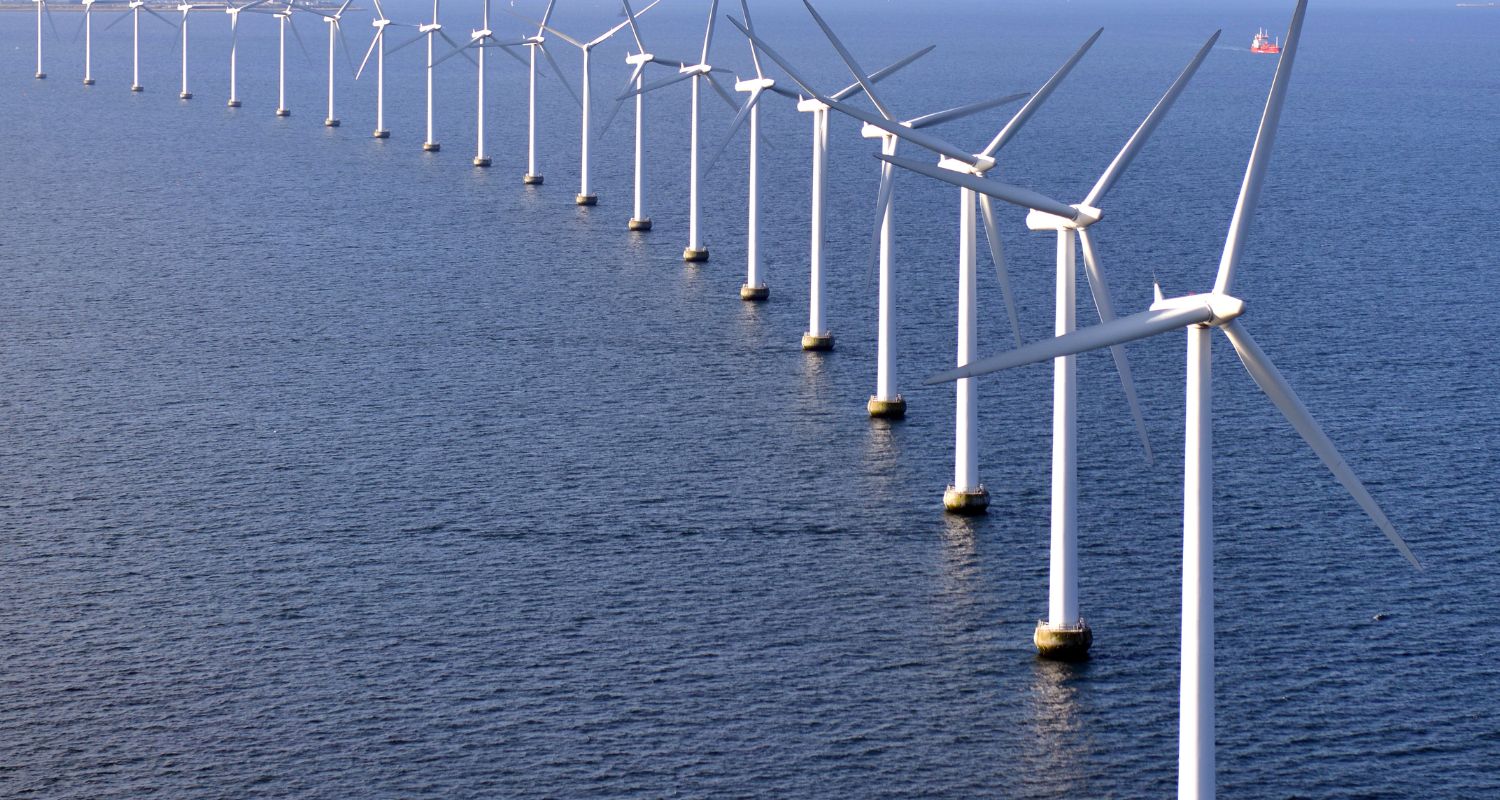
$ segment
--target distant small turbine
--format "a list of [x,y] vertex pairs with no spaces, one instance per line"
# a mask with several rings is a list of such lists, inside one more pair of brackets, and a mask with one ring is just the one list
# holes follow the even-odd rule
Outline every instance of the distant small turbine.
[[[309,11],[322,17],[324,22],[329,25],[328,46],[327,91],[327,115],[324,122],[325,127],[338,127],[341,121],[336,117],[334,109],[335,81],[335,58],[338,45],[343,42],[346,61],[350,59],[347,43],[343,38],[340,22],[342,15],[353,0],[345,0],[335,12],[331,14],[310,6],[304,7]],[[352,61],[349,65],[353,71]]]
[[[811,186],[811,241],[809,253],[809,325],[801,340],[803,350],[826,351],[834,348],[834,338],[826,324],[824,297],[824,247],[826,243],[824,228],[828,142],[828,106],[813,97],[799,100],[797,111],[812,114],[813,144]],[[876,83],[932,51],[936,47],[930,45],[868,76],[870,83]],[[857,81],[830,96],[836,100],[842,100],[863,91],[862,83]]]
[[35,79],[43,79],[47,77],[43,69],[43,19],[44,13],[53,28],[54,36],[56,36],[56,27],[51,15],[50,9],[47,5],[46,0],[32,0],[36,6],[36,66]]
[[386,28],[392,25],[402,26],[410,23],[396,23],[386,17],[378,0],[372,0],[375,10],[375,18],[371,23],[376,30],[355,77],[358,81],[373,52],[377,54],[377,123],[372,137],[379,139],[389,138],[390,133],[384,123],[384,60],[386,53],[384,38]]
[[278,104],[274,114],[279,117],[288,117],[291,113],[286,97],[286,32],[291,31],[309,64],[311,64],[311,58],[296,26],[292,16],[296,6],[291,2],[286,2],[280,10],[272,13],[278,19]]
[[[81,26],[85,44],[84,75],[82,82],[84,86],[90,86],[95,84],[91,69],[91,25],[92,7],[96,0],[82,0],[84,11],[84,18]],[[76,42],[76,33],[74,39]]]
[[[535,34],[525,40],[526,46],[530,49],[529,60],[528,105],[528,144],[527,171],[523,177],[523,182],[527,185],[542,185],[545,179],[539,169],[538,153],[536,80],[538,73],[537,55],[539,51],[553,67],[559,81],[574,99],[578,101],[577,96],[567,82],[560,67],[550,52],[545,47],[545,39],[543,33],[555,6],[556,0],[549,0]],[[507,13],[522,19],[526,19],[510,9],[504,9]]]
[[442,30],[442,26],[439,21],[439,0],[433,0],[433,6],[431,22],[420,25],[417,36],[394,48],[389,52],[394,53],[417,41],[425,39],[427,47],[426,80],[426,138],[423,144],[424,152],[436,152],[440,150],[440,145],[434,137],[434,97],[433,70],[435,65],[434,56],[434,37],[440,37],[455,49],[460,49],[461,45]]
[[508,42],[499,40],[490,27],[490,0],[484,0],[481,28],[472,31],[470,40],[460,48],[455,49],[435,62],[437,65],[456,55],[464,54],[467,49],[477,50],[477,60],[471,59],[477,68],[476,154],[472,163],[477,167],[490,167],[491,158],[486,154],[484,125],[485,117],[485,77],[486,67],[485,50],[489,48],[497,48],[524,64],[525,62],[507,48],[524,45],[525,39]]
[[227,0],[224,10],[231,20],[230,80],[230,90],[227,106],[231,108],[239,108],[242,104],[237,94],[237,49],[239,14],[268,2],[268,0],[256,0],[237,6],[233,4],[232,0]]
[[[1163,300],[1159,290],[1150,310],[975,361],[928,379],[933,382],[961,379],[1121,344],[1184,328],[1187,332],[1186,405],[1184,464],[1182,612],[1179,717],[1178,796],[1181,800],[1211,800],[1215,795],[1215,739],[1213,573],[1213,475],[1211,353],[1213,329],[1223,331],[1250,376],[1372,520],[1413,566],[1421,570],[1421,565],[1372,496],[1286,380],[1238,319],[1245,312],[1244,302],[1230,294],[1235,273],[1256,208],[1274,142],[1306,9],[1306,0],[1301,0],[1296,7],[1247,167],[1226,240],[1214,287],[1210,292]],[[983,192],[996,191],[998,186],[983,180]]]
[[188,22],[189,14],[193,8],[192,4],[184,2],[175,7],[181,14],[180,32],[181,64],[181,86],[179,96],[181,100],[188,100],[193,97],[188,85]]
[[659,64],[666,67],[675,62],[679,70],[684,62],[651,52],[646,47],[633,10],[628,0],[622,0],[622,6],[639,52],[627,54],[626,63],[634,68],[626,83],[624,91],[617,97],[609,115],[599,133],[601,138],[611,124],[624,100],[628,99],[634,87],[635,109],[634,170],[633,183],[633,213],[627,224],[628,230],[642,232],[652,230],[653,224],[645,209],[644,164],[644,94],[641,90],[644,84],[644,74],[647,64]]
[[177,27],[175,23],[150,8],[145,8],[145,0],[130,0],[128,7],[131,11],[133,34],[133,81],[130,91],[135,92],[141,92],[144,88],[140,80],[139,13],[143,10],[174,29]]

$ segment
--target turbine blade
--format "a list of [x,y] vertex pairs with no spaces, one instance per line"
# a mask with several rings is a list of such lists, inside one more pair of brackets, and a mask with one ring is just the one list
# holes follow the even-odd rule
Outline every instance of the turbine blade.
[[339,22],[336,20],[333,24],[337,32],[340,46],[343,53],[346,65],[350,70],[352,74],[355,69],[350,49],[345,35]]
[[881,163],[881,173],[874,218],[874,234],[867,267],[866,282],[867,287],[874,283],[874,274],[879,261],[879,256],[885,219],[892,203],[893,194],[894,166],[886,161]]
[[336,18],[340,17],[348,7],[351,4],[352,0],[345,0],[340,6],[333,16]]
[[612,124],[624,102],[624,97],[642,73],[646,62],[637,64],[629,77],[622,93],[616,97],[606,118],[598,133],[597,138],[602,139]]
[[639,31],[637,20],[633,10],[628,0],[622,0],[622,7],[627,16],[627,20],[631,29],[632,36],[636,43],[639,52],[644,53],[648,52]]
[[864,71],[809,0],[802,0],[805,6],[846,65],[881,116],[888,120],[895,120],[894,116],[884,104],[880,101]]
[[501,52],[515,60],[523,66],[529,67],[527,60],[523,58],[512,50],[511,47],[516,45],[508,45],[503,44],[499,45],[495,45]]
[[178,29],[178,25],[170,19],[147,7],[143,6],[142,9],[152,16],[158,19],[175,30]]
[[738,111],[739,106],[735,101],[733,95],[726,89],[713,77],[711,73],[704,73],[702,76],[722,99],[723,99],[731,110]]
[[1011,326],[1016,347],[1021,347],[1023,343],[1012,286],[1009,278],[1000,237],[993,207],[993,200],[987,195],[979,194],[985,234]]
[[392,55],[410,45],[420,41],[429,34],[424,33],[418,33],[415,37],[411,38],[385,52],[387,56]]
[[628,99],[634,95],[647,93],[663,87],[671,85],[691,78],[696,73],[679,73],[669,77],[645,84],[638,90],[627,90],[627,92],[620,96],[621,100]]
[[717,13],[718,0],[711,0],[711,3],[706,26],[705,35],[698,64],[708,64],[708,56],[711,45]]
[[877,154],[876,157],[911,171],[916,172],[1020,206],[1069,219],[1077,219],[1077,210],[1032,190],[908,159],[898,158]]
[[355,79],[358,80],[362,74],[363,70],[367,64],[370,57],[379,43],[383,34],[383,27],[376,34],[371,41],[355,75]]
[[44,2],[42,7],[50,28],[54,42],[61,43],[62,38],[59,32],[49,5]]
[[553,27],[543,24],[543,29],[555,35],[572,45],[581,49],[585,49],[588,45],[577,39],[572,37]]
[[[587,46],[590,47],[596,46],[612,37],[622,29],[630,25],[632,21],[628,16],[625,21],[621,22],[614,26],[604,33],[589,42]],[[640,12],[644,14],[661,1],[659,0],[655,0]]]
[[288,29],[292,32],[301,52],[309,66],[314,66],[314,61],[293,19],[289,16],[286,23]]
[[803,96],[782,86],[773,83],[768,90],[785,97],[794,101],[800,101]]
[[472,47],[485,37],[479,36],[473,38],[463,45],[458,47],[450,48],[449,52],[434,60],[433,65],[435,67],[440,64],[449,59],[459,55],[464,52],[465,48]]
[[712,153],[702,173],[707,174],[732,141],[739,128],[748,117],[763,94],[763,90],[757,89],[752,91],[746,102],[733,119],[729,128],[719,147]]
[[[1095,247],[1089,230],[1085,228],[1078,231],[1088,283],[1101,323],[1108,323],[1116,318],[1106,279],[1099,266]],[[1140,407],[1131,369],[1123,344],[1111,346],[1111,352],[1133,420],[1143,447],[1147,464],[1154,465],[1154,459],[1149,440],[1149,436]]]
[[1084,201],[1084,205],[1095,207],[1123,174],[1195,74],[1223,31],[1216,31],[1201,48],[1133,134],[1099,179]]
[[1002,96],[926,115],[909,120],[906,124],[912,128],[923,128],[961,118],[1028,97],[1028,93],[1017,93]]
[[1253,219],[1273,146],[1293,66],[1308,0],[1299,0],[1286,37],[1255,141],[1230,226],[1215,283],[1214,292],[1229,293],[1246,237]]
[[444,31],[440,29],[436,32],[450,47],[456,50],[460,53],[473,65],[477,67],[477,61],[468,53],[466,48],[460,44]]
[[122,21],[131,15],[128,13],[121,13],[116,16],[116,18],[103,28],[101,32],[106,32],[114,27]]
[[1237,318],[1222,328],[1251,377],[1309,445],[1338,480],[1391,542],[1414,567],[1421,571],[1421,565],[1380,507],[1345,461],[1333,443],[1297,396],[1282,374],[1258,346]]
[[539,36],[542,32],[543,27],[547,24],[553,11],[556,0],[549,0],[539,25],[537,35]]
[[582,101],[566,79],[565,74],[548,49],[543,45],[537,45],[556,74],[556,77],[581,108]]
[[1202,305],[1180,306],[1158,310],[1150,310],[1102,324],[1083,328],[1064,336],[1034,341],[1016,349],[985,358],[957,368],[932,375],[924,382],[929,385],[967,378],[1121,344],[1207,321],[1213,318],[1213,313],[1206,302]]
[[1102,34],[1104,28],[1100,28],[1033,94],[1031,98],[1001,130],[983,151],[984,156],[992,156],[1014,137],[1050,96]]
[[[912,63],[935,49],[935,45],[929,45],[907,56],[868,76],[868,80],[872,83],[877,83],[881,81]],[[852,95],[863,91],[862,85],[858,81],[831,95],[834,100],[843,100]]]

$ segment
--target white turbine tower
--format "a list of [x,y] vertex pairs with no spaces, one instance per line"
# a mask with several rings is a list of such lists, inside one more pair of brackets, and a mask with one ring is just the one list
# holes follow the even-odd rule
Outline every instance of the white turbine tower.
[[272,13],[278,19],[278,104],[274,114],[279,117],[289,117],[290,109],[286,99],[286,31],[291,31],[310,66],[311,58],[292,17],[296,6],[290,1],[284,4],[281,10]]
[[[343,38],[340,18],[353,0],[345,0],[334,13],[330,13],[308,6],[303,8],[322,17],[324,22],[329,25],[328,38],[327,101],[327,115],[324,122],[325,127],[337,127],[341,124],[334,111],[335,82],[335,67],[336,51]],[[350,59],[346,40],[344,46],[345,58]]]
[[433,0],[432,21],[418,26],[419,35],[394,48],[389,52],[394,53],[417,41],[425,39],[427,48],[426,77],[426,138],[423,144],[424,152],[436,152],[440,150],[440,144],[434,139],[434,115],[433,111],[434,97],[433,83],[434,55],[434,36],[440,37],[454,49],[460,49],[461,45],[444,32],[439,21],[439,0]]
[[436,61],[435,65],[440,63],[471,48],[478,52],[477,60],[473,60],[477,69],[476,155],[473,160],[474,167],[489,167],[492,161],[486,152],[484,127],[485,113],[485,80],[486,66],[485,49],[495,47],[501,48],[502,52],[526,63],[507,49],[525,44],[525,39],[508,42],[502,41],[495,37],[490,27],[490,0],[485,0],[483,6],[482,27],[472,31],[471,38],[463,47],[452,51]]
[[586,42],[567,34],[545,22],[525,20],[537,24],[541,29],[550,32],[581,51],[582,61],[581,98],[580,183],[579,192],[575,198],[576,205],[591,206],[597,204],[597,195],[592,192],[589,182],[589,148],[593,135],[590,123],[591,105],[591,53],[594,48],[613,37],[617,33],[631,23],[632,17],[642,16],[661,0],[654,0],[638,14],[628,16],[626,20],[617,24],[598,36]]
[[[84,86],[90,86],[95,84],[91,68],[92,63],[91,42],[92,25],[91,23],[92,7],[96,0],[80,0],[84,10],[84,17],[81,27],[85,42],[84,75],[82,82]],[[74,41],[78,38],[75,33]]]
[[[834,349],[834,338],[826,324],[824,297],[824,211],[826,191],[828,140],[828,106],[814,98],[803,98],[797,105],[798,112],[812,113],[813,146],[811,186],[811,241],[809,255],[809,325],[801,340],[802,349],[812,351],[825,351]],[[870,83],[876,83],[932,51],[936,47],[930,45],[868,76]],[[863,91],[862,82],[856,82],[831,95],[834,100],[843,100]]]
[[686,62],[653,53],[646,47],[637,22],[636,15],[628,0],[622,0],[622,6],[627,17],[638,52],[627,55],[626,63],[633,67],[623,93],[618,96],[609,116],[601,128],[600,137],[609,128],[621,105],[634,89],[635,107],[634,171],[633,188],[633,213],[627,225],[628,230],[642,232],[652,230],[652,220],[645,212],[644,161],[644,94],[640,91],[644,85],[644,74],[647,64],[659,64],[663,67],[675,62],[678,70]]
[[194,97],[188,86],[188,22],[189,14],[193,8],[192,4],[184,2],[175,7],[181,14],[180,32],[181,64],[181,86],[179,96],[181,100],[188,100]]
[[238,97],[237,90],[237,48],[239,15],[243,12],[263,4],[269,0],[256,0],[237,6],[227,0],[224,10],[231,20],[230,80],[230,90],[227,106],[231,108],[239,108],[242,104]]
[[371,23],[376,30],[355,77],[358,81],[373,52],[377,55],[377,98],[377,121],[373,137],[379,139],[389,138],[391,132],[384,126],[384,60],[386,53],[384,38],[386,28],[393,25],[410,27],[410,23],[396,23],[386,17],[378,0],[372,0],[375,10],[375,17]]
[[[1244,303],[1230,294],[1246,235],[1253,219],[1278,126],[1305,13],[1306,0],[1296,6],[1229,228],[1214,287],[1210,292],[1169,299],[1158,297],[1150,310],[977,361],[933,378],[931,382],[964,378],[1112,346],[1180,329],[1187,329],[1186,418],[1184,461],[1183,565],[1178,783],[1178,797],[1187,800],[1208,800],[1215,797],[1213,567],[1213,478],[1211,360],[1212,331],[1221,329],[1251,377],[1383,533],[1415,568],[1422,568],[1393,525],[1283,376],[1237,318],[1245,312]],[[997,188],[981,181],[987,193]]]
[[175,23],[150,8],[146,8],[144,0],[131,0],[128,4],[131,14],[133,33],[133,42],[132,46],[133,58],[133,80],[130,90],[134,92],[142,92],[144,88],[140,80],[140,44],[139,40],[140,26],[140,12],[143,10],[174,29],[177,27]]
[[[1065,661],[1085,658],[1092,642],[1092,632],[1079,611],[1077,549],[1077,399],[1076,366],[1073,356],[1062,356],[1054,361],[1050,575],[1048,619],[1038,623],[1033,641],[1042,655]],[[1194,56],[1103,173],[1083,201],[1071,207],[1078,213],[1071,218],[1034,211],[1026,219],[1030,229],[1057,233],[1055,336],[1063,336],[1075,330],[1077,250],[1081,244],[1088,282],[1101,323],[1115,319],[1112,302],[1089,229],[1103,216],[1099,204],[1128,168],[1197,71],[1221,34],[1216,31]],[[1110,348],[1146,455],[1151,462],[1149,441],[1134,390],[1130,367],[1122,344]],[[895,158],[896,165],[957,185],[977,188],[970,175]]]
[[43,69],[43,19],[44,13],[49,23],[53,26],[54,36],[56,36],[56,28],[49,8],[47,8],[46,0],[32,0],[36,6],[36,65],[35,78],[40,80],[47,77]]
[[[527,171],[523,177],[523,183],[527,185],[540,185],[544,183],[544,177],[539,170],[537,154],[537,121],[536,84],[538,73],[537,53],[540,52],[552,66],[560,82],[569,93],[578,101],[577,95],[568,84],[559,65],[545,46],[544,30],[551,16],[556,0],[549,0],[536,33],[525,40],[526,46],[530,49],[529,60],[528,105],[528,148]],[[526,19],[508,9],[504,9],[509,13],[522,19]]]
[[[779,86],[763,72],[755,44],[750,41],[750,51],[756,78],[749,80],[738,80],[734,87],[736,91],[748,93],[747,99],[733,120],[723,143],[707,161],[703,172],[710,171],[745,119],[749,118],[748,190],[747,207],[748,215],[746,245],[747,263],[746,282],[740,288],[740,299],[747,301],[763,301],[769,298],[769,288],[763,280],[763,265],[760,257],[759,240],[760,215],[759,194],[759,101],[767,91],[779,93],[796,100],[800,99],[796,94]],[[754,29],[746,0],[739,0],[745,24],[750,31]]]

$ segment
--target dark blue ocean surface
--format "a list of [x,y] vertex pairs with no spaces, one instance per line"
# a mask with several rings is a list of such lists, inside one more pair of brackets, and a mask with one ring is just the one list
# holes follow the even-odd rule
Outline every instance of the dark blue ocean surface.
[[[686,266],[686,86],[662,90],[648,102],[649,235],[630,234],[630,108],[595,149],[597,208],[576,208],[578,110],[553,78],[542,82],[544,187],[525,187],[524,70],[506,57],[491,57],[489,171],[473,168],[473,67],[453,58],[438,68],[438,154],[423,154],[422,47],[388,60],[388,140],[374,140],[374,83],[339,66],[339,129],[323,128],[323,27],[302,19],[314,62],[290,53],[289,119],[275,118],[275,21],[247,15],[241,30],[241,109],[226,109],[228,20],[216,11],[192,16],[192,102],[179,102],[171,29],[143,19],[143,94],[129,93],[130,25],[95,31],[95,87],[83,87],[77,14],[58,13],[43,81],[33,80],[32,16],[0,14],[0,797],[1163,797],[1175,788],[1184,340],[1173,334],[1130,347],[1158,464],[1147,469],[1107,354],[1080,358],[1082,603],[1097,636],[1092,662],[1076,667],[1037,661],[1029,637],[1046,604],[1051,370],[1041,365],[982,381],[982,475],[994,502],[982,519],[945,517],[938,502],[952,471],[952,389],[919,382],[953,360],[957,192],[902,174],[896,195],[902,423],[871,422],[876,295],[866,276],[877,168],[855,124],[835,119],[831,155],[829,322],[838,350],[806,355],[809,118],[768,97],[763,178],[768,304],[744,304],[744,134],[705,181],[706,265]],[[1500,176],[1500,13],[1435,5],[1425,10],[1312,9],[1265,195],[1236,288],[1250,306],[1245,319],[1429,567],[1419,574],[1403,562],[1250,381],[1221,339],[1215,353],[1219,787],[1225,797],[1500,797],[1500,546],[1495,183]],[[829,16],[870,69],[930,42],[939,50],[881,88],[902,117],[1038,85],[1099,24],[1108,29],[1092,53],[1002,157],[998,175],[1076,203],[1206,36],[1223,26],[1224,40],[1106,205],[1097,240],[1122,313],[1146,307],[1155,277],[1170,295],[1208,289],[1275,61],[1247,51],[1258,26],[1284,29],[1289,8],[1143,10],[1077,2],[1048,10],[906,4],[830,7]],[[1026,339],[1051,335],[1054,241],[1005,208],[1001,220]],[[757,7],[763,32],[826,86],[848,78],[799,7]],[[697,49],[704,4],[668,0],[642,22],[663,53]],[[981,260],[981,349],[1011,346],[998,288]],[[562,2],[556,23],[588,36],[617,20],[609,5]],[[598,50],[599,116],[626,76],[623,39]],[[1012,112],[1001,108],[940,131],[978,150]],[[714,60],[748,71],[748,50],[723,25]],[[705,146],[717,146],[731,113],[707,96]],[[479,18],[474,2],[443,10],[457,38]],[[346,26],[357,60],[370,33],[363,11]]]

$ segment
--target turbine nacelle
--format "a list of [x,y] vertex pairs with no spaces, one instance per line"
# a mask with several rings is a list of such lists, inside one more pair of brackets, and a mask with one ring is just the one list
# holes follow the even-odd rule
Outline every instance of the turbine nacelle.
[[424,34],[441,30],[441,24],[434,22],[432,23],[423,24],[419,26],[419,33]]
[[1083,204],[1074,204],[1070,207],[1076,210],[1077,216],[1072,219],[1036,210],[1029,211],[1025,221],[1028,229],[1035,231],[1082,230],[1099,221],[1104,216],[1101,209]]
[[372,26],[380,30],[393,23],[390,19],[381,18],[377,19],[371,21]]
[[796,110],[800,112],[815,112],[828,110],[830,107],[825,103],[815,98],[800,99],[796,106]]
[[1214,292],[1193,294],[1171,298],[1162,298],[1158,287],[1156,291],[1156,299],[1149,308],[1150,311],[1173,311],[1205,308],[1210,316],[1195,324],[1207,327],[1221,327],[1242,315],[1245,311],[1245,301],[1230,295]]
[[493,35],[493,31],[487,28],[479,29],[471,31],[471,38],[475,39],[491,37]]
[[737,81],[734,86],[735,90],[741,92],[750,92],[771,89],[775,84],[774,79],[764,78],[756,78]]
[[968,157],[972,160],[967,160],[946,156],[941,157],[938,164],[939,168],[980,176],[996,166],[996,160],[991,156],[980,154],[975,154]]
[[640,65],[653,62],[656,58],[655,54],[647,53],[640,53],[638,54],[628,55],[625,62],[630,65]]
[[679,70],[679,74],[688,75],[696,74],[703,75],[707,75],[712,72],[713,68],[711,65],[704,63],[689,65],[682,65]]

